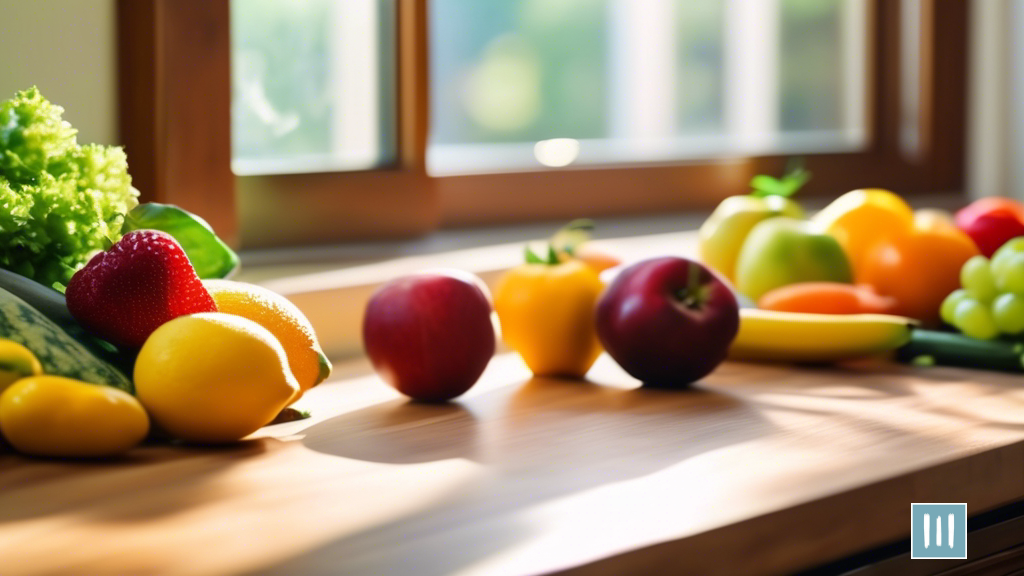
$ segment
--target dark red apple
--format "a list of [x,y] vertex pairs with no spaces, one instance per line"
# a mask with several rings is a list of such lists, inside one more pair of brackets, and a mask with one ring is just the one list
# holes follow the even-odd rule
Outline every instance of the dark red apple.
[[365,349],[377,373],[400,392],[414,399],[424,401],[444,401],[463,394],[478,380],[495,351],[495,332],[491,317],[492,308],[485,285],[474,275],[456,270],[441,270],[421,273],[396,279],[381,287],[371,298],[366,308],[363,326],[363,336]]
[[640,262],[622,270],[597,303],[596,319],[598,335],[607,352],[631,375],[649,386],[681,388],[704,377],[723,361],[739,327],[739,307],[732,290],[714,273],[700,263],[677,257],[661,257]]

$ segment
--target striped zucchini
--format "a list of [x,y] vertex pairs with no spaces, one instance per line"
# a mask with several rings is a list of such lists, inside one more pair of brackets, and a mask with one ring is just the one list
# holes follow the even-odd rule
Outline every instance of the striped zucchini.
[[45,373],[72,378],[92,383],[112,386],[134,394],[134,385],[121,371],[97,357],[43,314],[10,292],[0,288],[0,337],[18,342],[31,350],[41,363]]

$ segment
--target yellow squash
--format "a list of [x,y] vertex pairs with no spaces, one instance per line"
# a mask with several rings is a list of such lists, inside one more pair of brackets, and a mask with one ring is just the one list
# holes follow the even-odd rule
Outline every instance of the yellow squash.
[[16,381],[25,377],[43,374],[43,370],[40,362],[31,351],[24,346],[11,340],[0,339],[0,393]]
[[545,261],[528,257],[529,262],[508,271],[498,284],[494,293],[495,306],[501,325],[503,338],[507,345],[520,354],[524,361],[535,375],[582,378],[600,354],[601,348],[596,332],[594,314],[595,303],[603,287],[596,270],[576,258],[560,263],[555,257]]
[[41,456],[74,457],[93,457],[112,456],[125,452],[142,441],[148,433],[150,423],[147,414],[139,402],[129,394],[113,387],[92,384],[57,376],[31,376],[20,379],[0,394],[0,430],[14,448],[24,453]]

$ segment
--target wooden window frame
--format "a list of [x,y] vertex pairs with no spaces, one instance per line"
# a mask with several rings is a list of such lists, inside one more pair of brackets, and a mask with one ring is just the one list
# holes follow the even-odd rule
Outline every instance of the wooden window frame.
[[[230,167],[230,53],[229,0],[118,0],[120,125],[134,179],[145,199],[179,204],[207,218],[215,228],[245,248],[315,243],[424,233],[439,227],[599,215],[710,208],[726,196],[744,192],[753,174],[782,172],[786,156],[760,156],[709,161],[613,166],[585,166],[506,173],[429,177],[425,168],[429,120],[428,0],[397,0],[397,161],[391,166],[369,171],[234,177]],[[806,154],[807,167],[815,174],[805,194],[830,197],[856,187],[879,186],[910,195],[961,191],[964,180],[968,3],[948,0],[922,0],[917,154],[910,155],[901,148],[901,6],[897,0],[872,0],[868,2],[873,41],[869,42],[868,147],[859,153]]]

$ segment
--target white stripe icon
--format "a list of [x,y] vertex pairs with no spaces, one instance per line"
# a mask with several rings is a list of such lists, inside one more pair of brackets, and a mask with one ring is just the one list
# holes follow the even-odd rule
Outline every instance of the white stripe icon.
[[[948,546],[950,549],[954,548],[954,533],[955,529],[954,514],[950,513],[947,520],[948,539]],[[923,516],[923,525],[924,547],[926,550],[930,545],[930,515],[926,513]],[[941,515],[937,515],[935,519],[935,530],[936,534],[935,543],[937,547],[942,547],[942,519]]]

